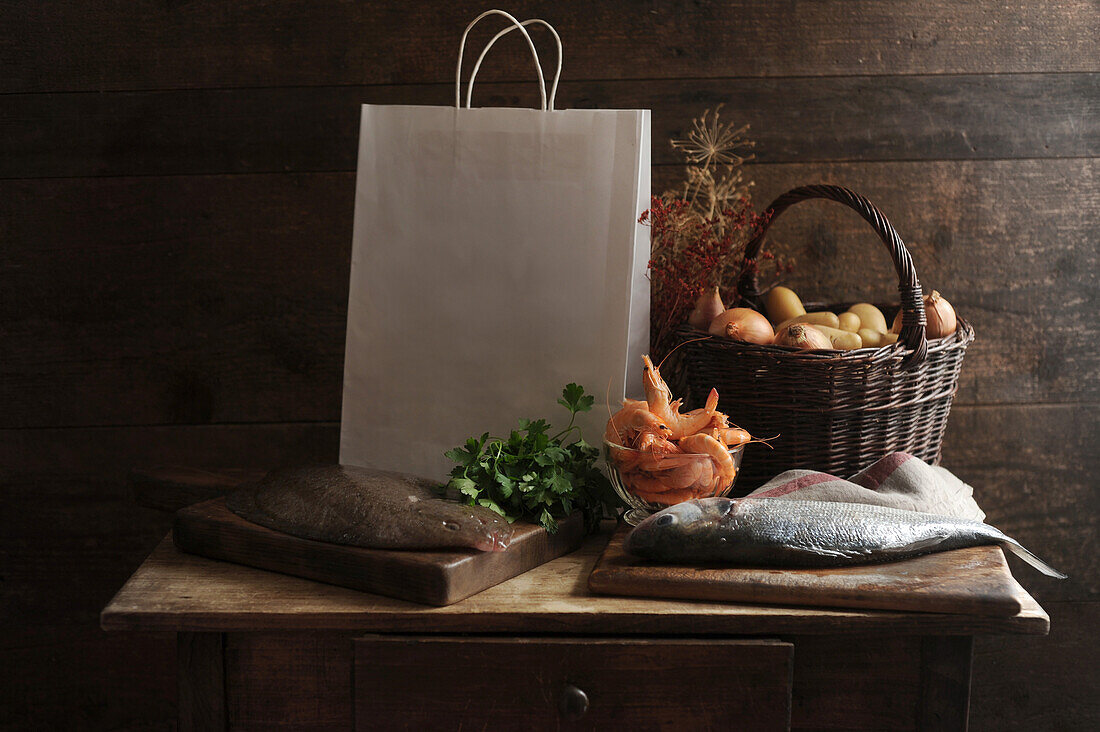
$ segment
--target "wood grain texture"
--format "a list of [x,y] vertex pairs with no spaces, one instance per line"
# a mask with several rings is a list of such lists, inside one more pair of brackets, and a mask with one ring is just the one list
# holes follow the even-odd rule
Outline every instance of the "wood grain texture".
[[141,506],[171,512],[227,494],[240,484],[259,481],[268,471],[261,469],[256,470],[240,469],[204,470],[191,467],[155,467],[151,468],[136,468],[130,472],[129,479],[135,503]]
[[[5,509],[0,520],[0,614],[10,631],[2,640],[0,726],[31,728],[172,729],[174,644],[157,634],[104,635],[93,627],[96,610],[165,532],[165,514],[132,505],[126,470],[169,463],[211,468],[335,458],[353,177],[280,174],[353,156],[342,99],[362,93],[415,102],[448,89],[460,27],[485,6],[471,3],[215,2],[108,2],[67,4],[0,3],[6,36],[0,45],[4,174],[17,179],[0,183],[0,490]],[[524,0],[509,9],[556,22],[566,43],[565,76],[578,101],[618,105],[618,95],[653,78],[676,99],[657,104],[656,130],[674,129],[717,100],[754,123],[761,159],[792,162],[753,167],[759,204],[793,185],[822,178],[859,188],[881,204],[913,248],[921,278],[951,295],[978,329],[947,436],[945,463],[974,485],[990,517],[1073,577],[1062,584],[1018,570],[1025,587],[1052,606],[1052,637],[978,642],[972,727],[979,730],[1091,729],[1100,725],[1095,641],[1097,573],[1095,488],[1097,361],[1083,343],[1095,336],[1097,222],[1095,76],[1100,69],[1100,10],[1089,0],[1060,3],[777,2],[649,2],[627,8],[620,0],[550,6]],[[811,211],[787,214],[776,236],[802,252],[796,282],[817,295],[852,297],[889,285],[858,221]],[[517,37],[509,37],[486,63],[479,100],[530,100],[530,61]],[[1004,155],[1088,155],[1080,160],[829,163],[822,151],[862,160],[931,155],[939,144],[946,158],[986,157],[996,144]],[[272,174],[150,177],[154,173],[220,169]],[[119,175],[110,180],[26,180],[36,175]],[[874,730],[891,701],[885,691],[863,726]],[[951,92],[952,77],[974,97],[973,114]],[[838,690],[815,708],[815,719],[847,698]],[[654,171],[659,182],[679,172],[668,165]],[[215,423],[223,427],[143,427]],[[848,92],[834,102],[822,90]]]
[[[89,623],[171,524],[172,517],[128,506],[125,467],[170,462],[216,467],[238,466],[246,456],[257,468],[335,459],[339,425],[317,425],[182,427],[4,431],[0,446],[4,475],[3,550],[5,619],[42,623],[71,619]],[[1097,598],[1097,552],[1090,549],[1095,541],[1098,511],[1088,509],[1096,497],[1089,460],[1095,460],[1096,420],[1092,407],[955,407],[948,432],[945,465],[976,487],[978,500],[996,524],[1071,576],[1064,582],[1043,578],[1020,564],[1013,564],[1018,579],[1041,601]],[[971,443],[972,435],[1001,435]]]
[[[4,477],[3,541],[5,618],[33,618],[40,622],[70,617],[89,623],[170,526],[170,517],[127,504],[126,466],[153,465],[164,462],[221,467],[250,463],[263,468],[300,462],[334,461],[339,427],[331,423],[322,425],[274,425],[6,431],[0,443]],[[1097,597],[1096,519],[1094,473],[1096,421],[1092,407],[956,407],[952,412],[944,464],[976,488],[978,500],[996,524],[1072,577],[1064,583],[1042,577],[1020,564],[1013,564],[1018,578],[1042,603],[1058,599],[1085,599]]]
[[864,608],[1003,616],[1016,616],[1028,601],[1026,593],[1012,577],[1000,548],[987,546],[935,553],[898,562],[829,569],[764,569],[745,567],[700,567],[653,564],[628,555],[622,547],[630,526],[619,526],[588,577],[588,588],[597,594],[778,604],[817,607]]
[[[10,267],[0,299],[6,346],[0,357],[0,392],[7,426],[29,426],[335,420],[339,415],[354,181],[350,173],[300,175],[21,181],[0,182],[0,221],[5,221]],[[958,403],[1100,401],[1100,384],[1091,377],[1100,367],[1096,351],[1079,345],[1096,333],[1097,248],[1089,245],[1099,234],[1100,202],[1093,160],[1009,161],[752,165],[758,203],[807,181],[834,182],[865,192],[886,212],[909,245],[924,285],[940,289],[974,325],[978,335],[964,362]],[[800,258],[792,283],[808,299],[887,300],[896,296],[896,282],[885,253],[864,221],[842,207],[825,203],[796,206],[776,226],[775,238]],[[667,167],[655,171],[655,191],[678,180],[679,169]]]
[[[135,178],[106,181],[43,181],[0,184],[0,217],[5,235],[5,286],[0,291],[0,316],[5,328],[5,347],[0,357],[0,399],[24,397],[22,409],[11,404],[3,418],[6,427],[231,422],[321,421],[339,419],[354,184],[348,175],[194,178]],[[253,403],[248,420],[230,405],[239,398]],[[34,197],[40,202],[35,214],[25,204]]]
[[1055,602],[1044,605],[1052,617],[1051,634],[1043,638],[976,638],[973,669],[971,728],[975,732],[1029,732],[1033,730],[1082,730],[1095,728],[1100,716],[1100,681],[1096,673],[1096,660],[1100,655],[1100,634],[1094,631],[1100,624],[1100,602]]
[[[0,730],[118,730],[122,732],[173,732],[176,728],[176,639],[174,633],[109,634],[101,631],[79,611],[69,616],[29,625],[23,616],[5,618],[5,631],[0,638]],[[28,590],[42,594],[57,590],[58,585],[50,584]],[[14,584],[5,578],[4,585]]]
[[[921,637],[900,631],[892,635],[859,641],[842,636],[820,635],[785,635],[780,638],[795,645],[791,730],[919,730],[916,724],[921,672]],[[868,645],[873,646],[874,652],[862,652]]]
[[[1068,581],[1053,580],[1036,573],[1015,557],[1008,557],[1020,582],[1040,599],[1082,599],[1098,596],[1098,552],[1092,550],[1100,507],[1093,507],[1097,498],[1090,476],[1098,469],[1095,452],[1089,449],[1100,437],[1094,411],[1088,407],[1011,405],[994,408],[955,407],[946,443],[946,466],[975,487],[981,504],[988,514],[987,521],[1007,532],[1071,575]],[[162,469],[142,471],[137,500],[139,504],[171,512],[205,498],[221,495],[248,475],[258,479],[264,471],[209,471]],[[971,444],[966,435],[1000,434],[1001,438]],[[1062,437],[1059,430],[1067,425],[1069,438]],[[1016,493],[1005,491],[1005,486],[1012,486]]]
[[[282,632],[229,633],[226,637],[226,671],[230,679],[228,705],[232,728],[259,729],[281,728],[308,729],[351,728],[353,715],[358,723],[386,722],[385,717],[353,713],[353,686],[363,686],[362,678],[375,678],[383,666],[383,657],[363,649],[383,641],[404,651],[415,645],[423,652],[429,645],[448,652],[434,654],[426,668],[452,663],[471,652],[451,649],[458,644],[482,650],[482,643],[508,647],[509,640],[499,638],[439,636],[364,637],[350,632]],[[873,643],[876,653],[867,654],[849,637],[792,635],[778,639],[794,646],[790,728],[797,730],[847,729],[852,730],[918,730],[916,718],[921,676],[922,637],[898,634],[864,640]],[[661,639],[656,642],[598,637],[581,641],[607,648],[673,646],[673,653],[715,640]],[[665,680],[670,687],[679,683],[678,668],[658,659],[646,665],[651,678]],[[529,646],[578,644],[578,639],[538,639],[527,642]],[[505,666],[513,678],[538,665],[510,663]],[[608,654],[597,650],[593,670],[605,668]],[[693,656],[685,665],[710,664],[708,653]],[[412,666],[408,656],[394,651],[398,669]],[[590,705],[607,703],[606,696],[590,694]],[[679,703],[671,705],[688,715],[695,705]],[[544,681],[558,675],[555,667],[542,674]],[[401,690],[400,694],[424,687],[417,682]],[[366,667],[366,673],[354,673],[354,662]],[[744,644],[747,639],[730,639],[720,642]],[[721,706],[724,694],[708,703]],[[737,685],[729,684],[728,693],[736,696]],[[739,667],[733,663],[721,677]],[[422,691],[418,693],[418,704],[425,698]],[[501,653],[494,656],[499,665]]]
[[[1098,169],[1095,159],[1071,161],[1014,161],[750,166],[747,174],[756,181],[754,200],[762,207],[783,192],[807,182],[835,183],[864,193],[886,214],[908,246],[924,290],[938,289],[974,327],[977,334],[963,364],[956,404],[981,404],[1100,401],[1100,383],[1092,376],[1100,371],[1100,363],[1090,349],[1078,347],[1078,338],[1098,334],[1090,316],[1100,290],[1100,257],[1093,243],[1100,235],[1100,192],[1093,183]],[[885,250],[865,221],[842,206],[826,202],[802,204],[787,211],[769,234],[799,260],[788,284],[809,301],[897,301],[897,279]],[[655,174],[655,190],[669,179]]]
[[204,428],[167,428],[130,427],[75,430],[0,430],[0,583],[0,617],[7,631],[0,636],[0,727],[7,729],[108,729],[142,731],[176,729],[176,641],[170,634],[107,635],[97,627],[100,610],[170,528],[171,515],[133,503],[127,480],[128,466],[170,463],[233,467],[335,461],[337,451],[336,426],[307,424]]
[[[790,718],[792,645],[772,640],[666,640],[441,638],[368,636],[355,642],[356,729],[521,728],[534,730],[687,727],[697,729],[786,730]],[[684,704],[683,693],[707,687],[720,677],[727,692],[705,703]],[[587,710],[569,715],[562,708],[562,699],[571,685],[587,696]],[[662,671],[674,669],[674,680]]]
[[917,710],[917,730],[967,730],[971,689],[972,637],[927,637],[921,639],[920,653],[921,663],[921,672]]
[[[618,0],[548,6],[534,0],[517,0],[508,7],[518,18],[544,17],[560,30],[566,52],[566,78],[707,78],[741,76],[815,76],[941,73],[985,73],[1099,70],[1097,45],[1100,11],[1087,0],[1057,3],[926,3],[908,0],[887,5],[869,0],[797,4],[752,0],[733,2],[669,0],[626,6]],[[303,5],[252,0],[227,6],[208,0],[183,5],[110,1],[46,9],[35,4],[6,2],[4,18],[21,32],[0,47],[0,63],[7,70],[0,91],[82,91],[292,85],[417,83],[451,81],[461,29],[486,6],[476,1],[420,4],[398,2],[351,3],[329,0]],[[501,41],[481,76],[486,79],[528,80],[531,60],[517,38]],[[475,33],[471,43],[481,45],[504,23],[498,22]]]
[[172,534],[176,547],[189,553],[430,605],[450,605],[578,548],[585,534],[584,518],[579,512],[558,522],[558,532],[551,534],[535,524],[520,522],[513,523],[514,534],[506,551],[451,550],[415,551],[372,549],[304,539],[252,523],[229,511],[222,497],[180,510],[176,515]]
[[1013,558],[1010,562],[1020,583],[1042,603],[1054,600],[1096,600],[1100,595],[1100,501],[1095,475],[1100,474],[1100,421],[1095,404],[1067,406],[1029,406],[979,407],[953,410],[945,438],[944,465],[975,488],[975,498],[987,514],[987,520],[1069,575],[1069,580],[1053,580],[1031,570]]
[[383,632],[423,632],[427,622],[435,632],[536,633],[611,633],[619,635],[684,633],[767,634],[937,633],[942,634],[1002,633],[1045,634],[1047,619],[1042,609],[1025,594],[1021,613],[1008,617],[879,611],[838,610],[594,596],[587,590],[586,579],[608,539],[609,532],[589,538],[580,549],[460,602],[446,607],[430,607],[184,554],[173,548],[170,537],[160,544],[100,615],[104,630],[226,631],[332,629]]
[[[264,466],[336,461],[338,427],[331,424],[198,428],[123,428],[76,430],[0,430],[0,500],[4,507],[0,518],[0,619],[30,632],[32,628],[74,624],[89,631],[83,640],[102,643],[93,630],[101,608],[170,528],[171,515],[134,504],[127,482],[129,466],[151,465],[162,462],[201,464],[213,467]],[[0,647],[19,648],[18,633],[3,637]]]
[[181,633],[177,635],[178,728],[182,732],[198,732],[222,730],[227,729],[226,696],[226,681],[224,663],[224,636],[220,633]]
[[[729,120],[748,125],[759,163],[844,161],[1033,158],[1077,157],[1100,154],[1100,74],[1013,74],[892,77],[862,77],[706,80],[686,85],[677,80],[567,82],[560,85],[558,108],[640,108],[653,110],[653,164],[681,164],[682,158],[666,141],[685,137],[692,118],[723,103]],[[0,109],[0,178],[354,171],[358,147],[360,103],[453,105],[453,85],[284,87],[143,92],[9,95]],[[538,106],[534,84],[478,84],[475,104],[486,106]]]
[[353,726],[353,668],[354,652],[353,637],[349,634],[280,632],[272,634],[256,633],[226,634],[225,672],[230,681],[226,700],[229,727],[234,730],[263,730],[280,729],[310,731],[333,730],[351,730]]

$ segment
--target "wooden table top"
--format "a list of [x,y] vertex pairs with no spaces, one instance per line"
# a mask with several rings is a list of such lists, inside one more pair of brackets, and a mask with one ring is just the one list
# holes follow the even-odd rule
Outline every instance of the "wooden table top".
[[1022,611],[1015,616],[1003,617],[867,610],[841,610],[602,596],[588,592],[587,578],[610,536],[609,528],[587,539],[581,549],[448,607],[431,607],[181,553],[174,546],[170,535],[164,539],[100,614],[104,630],[180,631],[345,630],[370,632],[556,634],[561,633],[718,635],[815,634],[1046,634],[1050,618],[1031,596],[1021,590]]

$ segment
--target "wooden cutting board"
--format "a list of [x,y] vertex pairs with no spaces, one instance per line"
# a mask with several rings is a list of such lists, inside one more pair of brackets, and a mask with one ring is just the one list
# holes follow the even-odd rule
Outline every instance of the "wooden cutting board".
[[178,510],[172,532],[176,546],[185,552],[365,591],[437,606],[448,605],[495,585],[578,548],[585,534],[583,516],[579,513],[559,522],[558,532],[552,535],[536,525],[520,522],[514,524],[515,534],[507,550],[495,552],[468,550],[419,551],[368,549],[299,538],[249,522],[228,510],[224,498],[217,498]]
[[827,569],[794,569],[678,566],[652,564],[624,553],[623,540],[631,527],[620,525],[589,576],[588,589],[598,594],[847,608],[861,608],[1002,616],[1019,614],[1026,591],[1013,579],[1001,549],[992,545],[935,553],[899,562]]

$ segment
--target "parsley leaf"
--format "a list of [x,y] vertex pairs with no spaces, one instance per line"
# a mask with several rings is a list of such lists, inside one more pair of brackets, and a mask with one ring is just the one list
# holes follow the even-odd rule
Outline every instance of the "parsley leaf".
[[573,413],[590,410],[594,401],[594,396],[584,396],[584,389],[575,383],[571,383],[563,389],[563,397],[558,399],[558,403],[570,410]]
[[595,466],[599,451],[581,438],[580,429],[574,423],[577,414],[591,410],[595,397],[585,394],[582,386],[572,383],[564,388],[557,402],[570,412],[570,421],[565,429],[550,437],[551,425],[545,420],[519,419],[519,430],[512,430],[507,439],[491,436],[487,433],[445,453],[446,457],[456,463],[447,487],[459,492],[460,500],[469,505],[482,505],[503,515],[510,521],[522,518],[539,524],[552,533],[557,530],[557,520],[579,510],[583,512],[589,529],[594,529],[606,508],[616,504],[607,477]]

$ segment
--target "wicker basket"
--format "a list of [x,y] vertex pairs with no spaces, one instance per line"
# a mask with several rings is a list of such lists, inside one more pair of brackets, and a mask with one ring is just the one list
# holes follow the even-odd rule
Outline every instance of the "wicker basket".
[[[904,451],[931,463],[939,463],[941,443],[966,348],[975,336],[972,327],[960,317],[956,334],[929,342],[926,338],[922,292],[908,251],[884,215],[861,195],[837,186],[816,185],[796,188],[776,199],[768,208],[769,224],[787,208],[800,201],[822,197],[850,206],[872,225],[889,251],[898,274],[903,326],[897,344],[875,349],[815,352],[715,338],[698,339],[702,333],[686,325],[676,333],[676,340],[685,344],[674,353],[665,371],[676,393],[684,394],[688,408],[697,408],[713,386],[717,389],[730,419],[759,437],[779,436],[768,446],[750,445],[735,491],[742,496],[786,469],[809,468],[847,478],[890,452]],[[763,310],[753,266],[738,285],[745,304]],[[746,256],[755,261],[763,244],[767,226],[747,245]],[[896,304],[883,310],[888,318],[899,310]],[[848,304],[823,306],[841,313]]]

